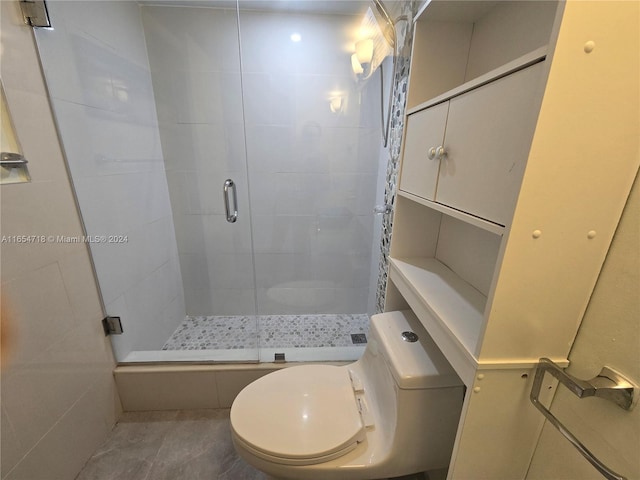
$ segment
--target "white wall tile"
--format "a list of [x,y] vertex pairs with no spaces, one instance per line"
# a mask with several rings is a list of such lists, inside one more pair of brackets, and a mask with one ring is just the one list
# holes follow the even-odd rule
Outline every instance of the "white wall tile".
[[100,320],[79,324],[58,341],[52,344],[31,361],[16,368],[12,375],[2,379],[2,403],[19,440],[22,445],[35,445],[68,409],[96,382],[110,381],[113,367],[113,359],[108,340],[104,336]]
[[265,215],[253,215],[254,247],[256,253],[303,253],[311,251],[311,247],[316,235],[316,222],[315,217],[309,216],[287,216]]
[[291,172],[294,167],[296,162],[292,157],[296,136],[296,132],[294,126],[266,125],[249,125],[246,129],[247,156],[251,173],[268,173]]
[[[168,176],[173,173],[177,173],[192,172],[197,170],[196,163],[196,147],[193,135],[193,129],[197,126],[193,125],[172,123],[165,121],[159,122],[159,129],[165,166]],[[161,109],[160,102],[156,101],[158,105],[158,112]],[[170,184],[170,191],[172,190]]]
[[321,289],[317,290],[317,302],[324,312],[329,313],[351,313],[353,314],[365,312],[367,307],[368,288],[340,288],[338,289]]
[[177,123],[198,124],[214,124],[223,125],[228,122],[232,124],[242,124],[242,98],[240,73],[192,71],[173,71],[175,85],[173,92],[176,97],[177,105]]
[[122,395],[123,408],[127,411],[150,410],[167,410],[188,409],[219,408],[218,395],[215,372],[168,372],[155,372],[131,373],[119,372],[115,378]]
[[[208,313],[194,313],[198,315],[256,315],[255,298],[255,291],[252,289],[242,289],[238,288],[234,289],[216,289],[211,292],[212,310]],[[195,314],[190,312],[188,314]]]
[[[129,288],[125,295],[125,299],[130,318],[122,324],[126,334],[131,336],[135,339],[134,350],[159,350],[182,320],[182,316],[175,319],[172,326],[160,320],[167,305],[171,303],[178,295],[177,279],[179,275],[177,262],[168,261],[140,282]],[[166,328],[158,328],[162,325]]]
[[214,289],[222,288],[239,289],[249,289],[253,288],[254,279],[253,268],[253,259],[251,254],[217,254],[213,255],[208,258],[208,269],[211,274],[212,280],[212,285]]
[[258,314],[262,315],[281,314],[284,312],[287,314],[298,314],[313,313],[318,311],[317,289],[313,288],[273,288],[258,288],[257,293],[258,297]]
[[97,382],[57,421],[53,427],[16,466],[7,476],[5,480],[48,480],[54,478],[74,478],[95,449],[102,443],[112,428],[115,421],[115,416],[113,404],[114,386],[112,378],[107,382]]
[[242,73],[245,120],[248,125],[295,125],[296,99],[292,92],[295,92],[296,82],[295,76],[282,73]]
[[371,249],[370,240],[372,236],[372,215],[368,216],[320,216],[317,220],[317,234],[313,246],[314,253],[321,253],[325,254],[334,253],[361,254],[370,254]]
[[60,271],[64,284],[66,293],[75,317],[76,322],[81,322],[89,320],[99,322],[102,318],[102,310],[99,296],[100,292],[94,276],[93,269],[86,245],[82,246],[85,247],[78,252],[61,258],[58,263]]
[[299,280],[308,281],[314,279],[315,274],[314,265],[309,254],[281,253],[255,253],[256,282],[258,288],[265,288],[274,287]]
[[251,176],[251,206],[253,215],[316,215],[319,210],[319,206],[325,203],[324,197],[330,189],[331,180],[329,174],[277,173],[256,173]]
[[[206,254],[196,253],[181,253],[179,256],[185,294],[187,301],[187,305],[193,298],[193,292],[200,291],[211,291],[214,280],[212,273],[209,269],[208,260]],[[210,297],[205,304],[210,305]]]
[[178,250],[180,254],[186,253],[208,255],[218,253],[246,253],[251,252],[251,241],[249,219],[246,213],[240,212],[238,221],[234,223],[227,222],[225,215],[179,215],[174,218],[176,229],[176,236],[178,244]]
[[[38,45],[41,57],[48,59],[43,64],[43,70],[48,84],[51,97],[106,110],[111,110],[113,106],[113,92],[110,74],[104,66],[100,66],[97,59],[100,51],[112,55],[101,42],[84,32],[78,32],[74,35],[69,35],[64,25],[63,14],[59,15],[55,7],[50,10],[51,18],[58,22],[58,28],[42,30],[37,33]],[[64,8],[65,2],[59,2],[57,8]]]
[[258,314],[264,315],[275,314],[282,314],[283,310],[289,314],[332,313],[360,313],[366,310],[368,288],[332,288],[331,282],[312,281],[308,282],[298,281],[283,287],[258,288]]
[[344,173],[330,175],[330,183],[324,194],[318,199],[318,212],[325,215],[352,215],[371,216],[375,205],[376,187],[377,175],[368,173]]
[[[11,116],[16,131],[32,130],[38,134],[38,142],[22,142],[21,146],[25,157],[29,162],[28,167],[32,182],[58,181],[64,184],[69,183],[63,155],[58,142],[57,134],[48,102],[43,101],[44,97],[42,93],[30,92],[22,90],[22,84],[19,89],[10,87],[5,78],[7,69],[3,68],[2,72],[4,81],[5,94],[10,104],[19,105],[21,107],[12,109]],[[7,50],[5,46],[2,55],[4,60]]]
[[56,259],[77,251],[78,245],[56,241],[58,236],[70,237],[83,234],[78,213],[74,208],[74,199],[67,180],[58,182],[43,181],[23,184],[3,185],[0,194],[2,206],[2,234],[6,236],[34,235],[39,237],[44,236],[45,243],[2,243],[2,279],[6,281],[47,265]]
[[143,122],[133,119],[124,122],[122,114],[60,100],[53,101],[59,127],[62,132],[75,132],[75,140],[65,139],[66,156],[74,178],[107,175],[120,175],[139,172],[160,172],[164,170],[160,138],[155,120]]
[[0,477],[5,478],[6,474],[15,466],[22,457],[26,449],[25,448],[20,441],[13,426],[9,420],[8,416],[5,411],[4,406],[0,407],[1,419],[0,427],[2,430],[2,440],[0,443],[0,454],[2,457],[2,461],[0,464]]
[[180,9],[158,6],[143,6],[141,10],[145,33],[147,40],[149,59],[152,66],[172,67],[183,70],[216,71],[238,72],[240,69],[237,24],[237,15],[234,9],[216,9],[215,15],[211,15],[210,9],[202,8],[186,8]]
[[[254,291],[252,287],[253,281],[253,274],[250,255],[239,254],[241,255],[215,256],[208,258],[197,255],[181,255],[181,264],[185,281],[185,301],[188,315],[255,315]],[[212,259],[220,261],[226,269],[222,271],[211,265]],[[239,263],[240,269],[235,268]]]
[[[57,263],[53,263],[40,269],[29,272],[23,276],[2,284],[3,292],[9,300],[13,321],[14,351],[11,361],[16,365],[26,364],[42,353],[49,345],[57,341],[65,335],[75,326],[75,317],[67,296],[62,276]],[[40,298],[47,298],[46,302],[34,301]]]
[[[240,30],[242,41],[243,68],[250,72],[282,72],[316,74],[349,74],[351,70],[349,46],[350,41],[355,42],[361,18],[357,16],[308,15],[291,13],[276,13],[240,11]],[[298,33],[301,37],[301,42],[291,42],[291,33]]]
[[340,287],[351,288],[356,287],[363,288],[369,286],[370,270],[370,256],[366,254],[356,254],[352,255],[341,252],[338,253],[313,255],[311,259],[312,270],[314,274],[314,279],[324,282],[329,282],[337,288]]

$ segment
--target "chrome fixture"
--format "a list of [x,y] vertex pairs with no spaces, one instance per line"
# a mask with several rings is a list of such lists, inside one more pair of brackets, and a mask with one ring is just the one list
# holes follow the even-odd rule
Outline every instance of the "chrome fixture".
[[374,215],[375,214],[388,214],[392,212],[392,206],[388,204],[383,204],[385,205],[376,205],[373,210]]
[[581,380],[569,374],[548,358],[540,358],[537,367],[530,397],[532,403],[567,440],[608,480],[627,480],[624,476],[618,474],[606,466],[587,449],[539,400],[539,396],[545,374],[549,373],[579,398],[592,397],[599,397],[612,402],[626,410],[631,410],[638,401],[638,387],[632,383],[621,374],[613,369],[605,366],[597,376],[590,380]]
[[[226,220],[230,223],[235,223],[238,217],[237,196],[235,182],[231,179],[227,179],[224,183],[223,189],[224,199],[226,214]],[[229,193],[231,189],[232,194],[233,204],[233,213],[231,213]]]

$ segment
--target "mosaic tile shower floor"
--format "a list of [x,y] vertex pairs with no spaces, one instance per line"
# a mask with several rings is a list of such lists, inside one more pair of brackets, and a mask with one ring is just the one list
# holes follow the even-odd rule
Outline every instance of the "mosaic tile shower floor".
[[369,329],[369,317],[365,314],[339,314],[337,315],[275,315],[253,316],[188,316],[176,330],[162,348],[162,350],[208,350],[231,349],[280,348],[345,347],[365,344]]

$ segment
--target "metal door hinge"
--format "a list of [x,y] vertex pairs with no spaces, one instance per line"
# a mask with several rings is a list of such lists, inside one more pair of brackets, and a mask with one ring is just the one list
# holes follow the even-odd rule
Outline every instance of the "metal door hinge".
[[120,317],[110,316],[106,316],[102,321],[103,328],[106,336],[111,335],[118,334],[122,334],[123,330],[121,321]]
[[44,0],[19,0],[19,2],[22,12],[25,24],[34,27],[51,27],[50,21],[46,4]]

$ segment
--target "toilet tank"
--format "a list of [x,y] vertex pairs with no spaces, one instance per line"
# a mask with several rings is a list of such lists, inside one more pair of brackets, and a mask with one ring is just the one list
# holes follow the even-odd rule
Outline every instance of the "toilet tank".
[[384,358],[397,386],[401,389],[417,389],[459,386],[463,385],[452,366],[448,362],[412,310],[388,312],[372,316],[371,321],[370,333],[371,341],[376,342],[374,346]]
[[393,463],[395,458],[416,459],[415,471],[446,468],[449,464],[461,411],[465,386],[413,312],[409,310],[382,313],[371,317],[369,341],[358,368],[364,378],[365,392],[368,388],[368,402],[375,404],[377,421],[382,429],[387,433],[389,462]]

